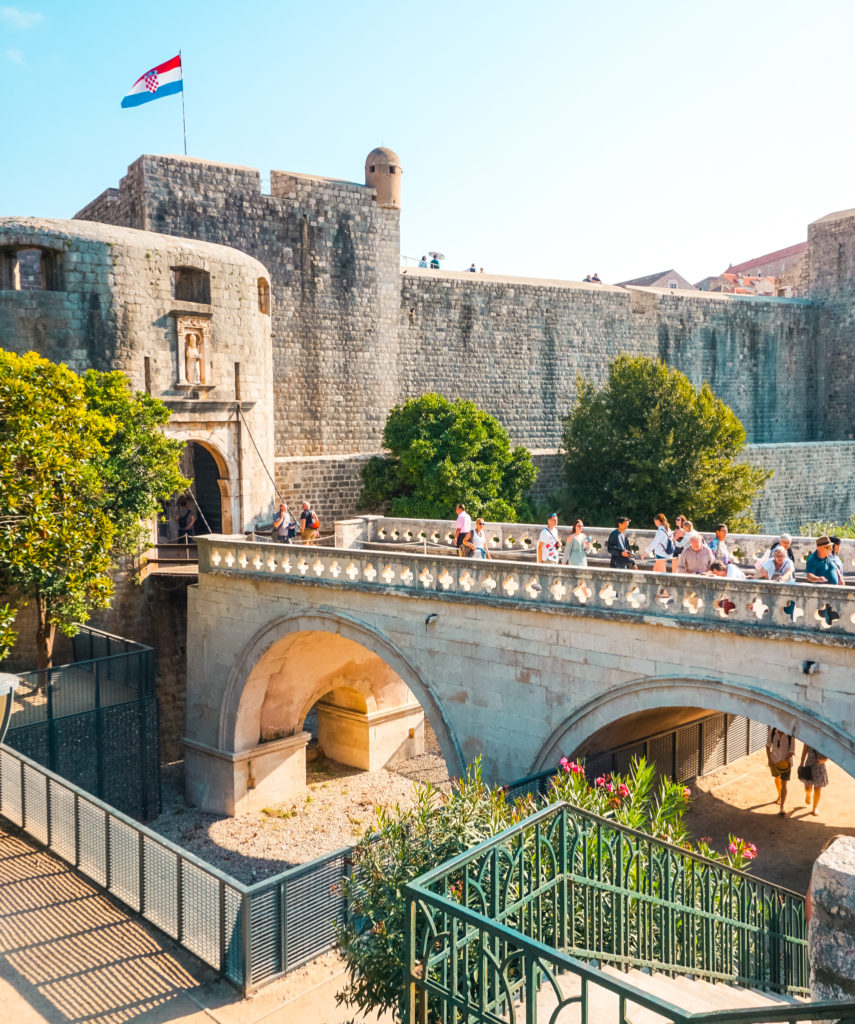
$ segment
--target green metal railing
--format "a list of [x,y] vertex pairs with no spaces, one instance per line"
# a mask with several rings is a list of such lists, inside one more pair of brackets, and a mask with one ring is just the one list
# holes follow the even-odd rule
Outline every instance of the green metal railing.
[[[410,914],[408,1020],[411,1024],[537,1020],[537,992],[545,984],[554,990],[554,1004],[579,1003],[583,1022],[605,1022],[602,1006],[590,1017],[591,986],[613,993],[616,1021],[624,1021],[624,1000],[648,1007],[676,1022],[693,1018],[596,967],[607,964],[623,969],[634,967],[800,996],[808,994],[804,900],[798,895],[565,803],[546,809],[417,879],[406,888]],[[799,1021],[802,1008],[784,1007],[781,1016],[769,1015],[762,1020]],[[813,1003],[809,1019],[843,1018],[840,1003],[827,1015]],[[732,1010],[720,1020],[745,1021],[760,1019],[751,1017]]]

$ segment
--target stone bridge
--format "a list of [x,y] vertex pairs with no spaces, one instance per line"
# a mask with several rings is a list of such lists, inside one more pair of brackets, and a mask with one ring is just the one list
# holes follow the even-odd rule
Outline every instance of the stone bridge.
[[284,546],[224,536],[199,538],[199,583],[189,594],[186,766],[188,796],[198,807],[234,815],[291,798],[305,786],[305,716],[316,705],[320,744],[329,756],[367,769],[421,750],[424,716],[431,722],[452,775],[480,754],[487,779],[506,782],[554,764],[562,754],[597,750],[597,738],[645,726],[648,734],[709,710],[739,714],[795,732],[855,776],[855,588],[726,580],[719,578],[541,565],[503,559],[499,535],[493,560],[481,561],[395,548],[404,539],[424,542],[431,531],[411,522],[363,519],[337,523],[336,548]]

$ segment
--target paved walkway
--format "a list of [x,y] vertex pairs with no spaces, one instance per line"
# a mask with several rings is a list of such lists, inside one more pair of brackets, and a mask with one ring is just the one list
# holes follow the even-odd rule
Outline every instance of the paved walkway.
[[[711,836],[713,849],[726,849],[728,832],[756,843],[759,852],[751,874],[802,893],[806,893],[813,863],[828,840],[839,834],[855,835],[855,780],[834,764],[828,762],[829,786],[825,786],[815,818],[804,802],[804,788],[793,770],[783,817],[778,815],[775,785],[768,767],[765,749],[691,783],[693,800],[685,820],[694,837]],[[801,757],[801,743],[797,741],[796,765]]]
[[[264,989],[252,999],[241,999],[235,990],[189,954],[124,909],[59,860],[0,822],[0,1013],[4,1024],[214,1024],[296,1024],[302,1020],[318,1024],[348,1024],[353,1015],[335,1005],[335,994],[343,985],[341,962],[332,952]],[[391,1018],[368,1017],[367,1024],[391,1024]]]

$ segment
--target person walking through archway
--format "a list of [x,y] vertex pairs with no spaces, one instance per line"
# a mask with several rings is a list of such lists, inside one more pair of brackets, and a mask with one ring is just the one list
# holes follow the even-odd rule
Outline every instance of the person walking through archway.
[[795,750],[795,735],[787,734],[773,727],[769,727],[767,735],[766,748],[767,758],[772,775],[774,779],[778,796],[776,801],[779,806],[779,815],[786,815],[784,808]]

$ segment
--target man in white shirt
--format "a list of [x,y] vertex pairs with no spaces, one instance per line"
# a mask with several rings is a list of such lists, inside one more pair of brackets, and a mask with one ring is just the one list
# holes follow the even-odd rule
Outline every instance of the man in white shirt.
[[465,509],[465,505],[458,503],[456,507],[457,517],[454,543],[458,550],[458,554],[462,556],[466,553],[463,546],[466,541],[471,540],[472,528],[472,523],[471,518]]
[[754,579],[765,579],[778,582],[793,582],[794,564],[788,556],[787,551],[781,544],[772,549],[771,556],[754,574]]
[[547,520],[547,526],[540,532],[537,548],[537,563],[557,563],[560,544],[557,531],[557,513],[552,513]]

